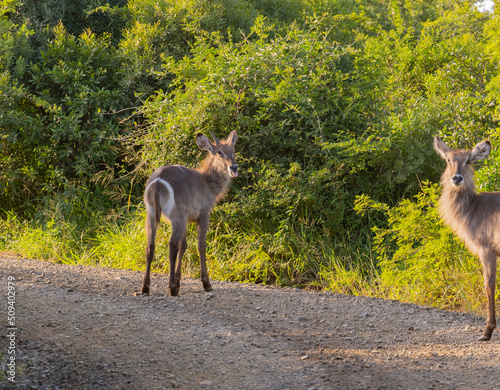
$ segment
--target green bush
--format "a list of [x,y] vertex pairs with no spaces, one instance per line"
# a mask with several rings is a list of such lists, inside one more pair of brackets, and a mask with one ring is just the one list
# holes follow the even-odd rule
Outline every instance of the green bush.
[[464,246],[441,221],[437,209],[437,204],[441,191],[438,184],[424,183],[423,190],[412,199],[406,199],[393,208],[378,204],[365,197],[358,198],[356,206],[360,213],[378,212],[383,211],[387,213],[389,226],[380,228],[374,227],[374,251],[377,255],[377,273],[372,283],[377,296],[444,308],[482,312],[484,302],[482,290],[482,273],[478,260],[469,253]]

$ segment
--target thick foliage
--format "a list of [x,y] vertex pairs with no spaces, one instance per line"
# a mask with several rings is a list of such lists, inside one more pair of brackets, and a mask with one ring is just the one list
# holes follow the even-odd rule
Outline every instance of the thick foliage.
[[397,206],[390,209],[385,205],[378,204],[365,197],[358,197],[355,208],[362,214],[384,211],[388,217],[388,227],[374,227],[374,250],[377,254],[378,271],[372,283],[374,288],[371,293],[388,298],[414,302],[425,305],[429,305],[482,312],[485,301],[477,298],[481,296],[482,280],[479,263],[441,222],[437,210],[437,202],[441,192],[438,184],[424,183],[422,190],[413,200],[407,198]]
[[52,194],[68,185],[87,186],[93,174],[116,163],[116,151],[114,147],[120,134],[120,128],[113,113],[119,107],[123,100],[117,80],[118,75],[111,70],[117,67],[117,60],[106,36],[98,38],[88,30],[77,38],[70,36],[60,24],[54,30],[54,39],[41,54],[41,62],[30,64],[23,71],[28,81],[24,86],[12,78],[8,70],[4,71],[1,83],[2,109],[0,132],[3,141],[2,164],[8,173],[1,181],[2,195],[6,204],[9,198],[18,205],[23,196],[27,200],[45,194]]

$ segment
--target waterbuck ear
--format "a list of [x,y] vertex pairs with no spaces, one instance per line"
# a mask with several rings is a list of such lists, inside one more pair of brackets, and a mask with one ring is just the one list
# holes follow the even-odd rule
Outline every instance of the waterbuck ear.
[[475,145],[475,146],[472,151],[470,157],[472,162],[484,159],[490,154],[492,146],[489,140],[484,140]]
[[437,136],[435,136],[434,139],[434,148],[439,155],[444,159],[446,159],[447,152],[448,153],[451,149]]
[[234,145],[235,145],[236,142],[238,138],[237,134],[235,130],[233,130],[228,136],[226,140],[229,144]]
[[210,151],[213,155],[214,153],[214,146],[203,133],[198,133],[196,137],[196,143],[200,149]]

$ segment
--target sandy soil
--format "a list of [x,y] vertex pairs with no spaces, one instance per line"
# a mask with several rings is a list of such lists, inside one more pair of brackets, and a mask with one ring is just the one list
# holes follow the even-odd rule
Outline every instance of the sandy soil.
[[[307,389],[500,389],[500,331],[494,332],[491,342],[475,342],[482,332],[486,320],[468,314],[449,312],[393,301],[284,288],[213,281],[214,292],[204,293],[200,281],[187,278],[182,279],[180,297],[168,297],[167,275],[153,275],[150,297],[135,296],[141,285],[142,273],[111,269],[63,265],[11,257],[0,257],[2,296],[6,306],[8,278],[15,279],[15,325],[17,368],[14,387],[3,377],[0,388],[41,389]],[[0,353],[5,357],[10,342],[7,331],[0,338]],[[2,328],[7,329],[7,310],[3,309],[1,319]]]

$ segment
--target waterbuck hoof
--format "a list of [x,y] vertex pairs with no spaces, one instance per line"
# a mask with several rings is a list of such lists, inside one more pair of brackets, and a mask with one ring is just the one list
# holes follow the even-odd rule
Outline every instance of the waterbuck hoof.
[[174,287],[169,289],[170,295],[171,296],[179,296],[179,289],[178,287]]
[[478,341],[488,341],[492,338],[490,337],[488,337],[483,335],[482,337],[481,335],[481,337],[476,340]]
[[202,278],[202,282],[204,290],[208,292],[213,290],[213,289],[209,281],[207,280],[203,280]]
[[149,287],[142,287],[141,294],[142,295],[149,295]]
[[487,328],[484,333],[477,341],[488,341],[492,338],[491,337],[494,327],[493,329],[489,328]]

